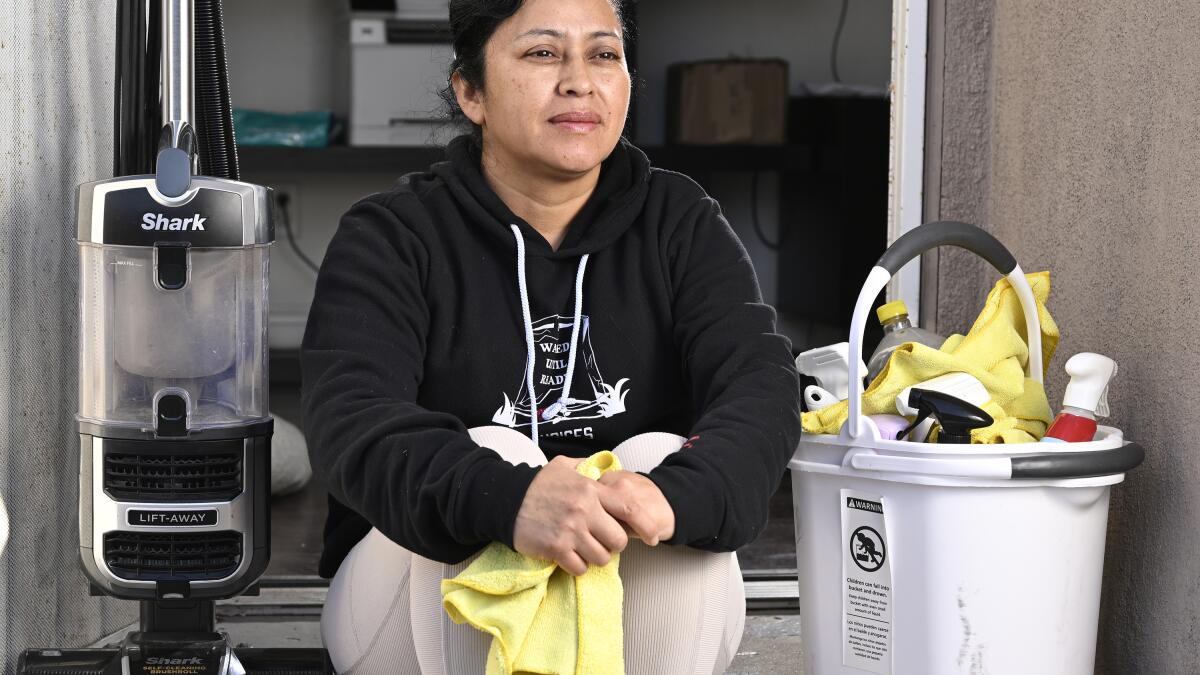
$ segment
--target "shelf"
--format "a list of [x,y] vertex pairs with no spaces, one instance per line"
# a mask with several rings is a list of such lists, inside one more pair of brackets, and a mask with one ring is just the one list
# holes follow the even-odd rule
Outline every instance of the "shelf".
[[[422,170],[434,163],[445,159],[444,149],[434,146],[393,146],[371,147],[332,146],[325,148],[254,147],[238,148],[242,172],[249,176],[276,174],[384,173],[397,175]],[[739,171],[757,170],[762,171],[805,172],[812,170],[813,151],[808,146],[792,145],[773,146],[718,145],[714,146],[646,146],[642,148],[656,167],[686,172]]]

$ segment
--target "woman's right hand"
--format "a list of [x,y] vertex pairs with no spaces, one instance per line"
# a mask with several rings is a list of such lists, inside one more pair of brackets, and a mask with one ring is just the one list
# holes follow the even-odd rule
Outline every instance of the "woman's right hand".
[[531,557],[553,561],[576,577],[586,573],[589,564],[603,566],[610,561],[613,553],[622,551],[628,545],[628,536],[623,526],[604,509],[599,492],[609,488],[576,472],[576,467],[584,459],[557,456],[541,468],[528,489],[517,515],[514,530],[514,546],[517,551]]

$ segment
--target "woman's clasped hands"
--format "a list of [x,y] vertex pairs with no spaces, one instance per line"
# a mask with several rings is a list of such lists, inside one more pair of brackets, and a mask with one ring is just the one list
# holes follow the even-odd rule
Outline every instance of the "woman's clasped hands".
[[576,576],[584,574],[590,565],[603,566],[611,560],[612,555],[625,549],[631,536],[653,546],[673,536],[675,524],[674,512],[659,488],[646,476],[630,471],[609,471],[595,481],[576,472],[576,467],[584,459],[559,456],[543,466],[530,485],[518,512],[514,528],[514,546],[517,551],[531,557],[555,562],[566,571]]

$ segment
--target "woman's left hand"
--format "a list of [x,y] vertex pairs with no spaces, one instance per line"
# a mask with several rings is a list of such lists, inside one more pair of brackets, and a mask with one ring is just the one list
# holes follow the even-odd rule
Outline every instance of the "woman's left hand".
[[650,546],[655,546],[662,540],[669,539],[674,535],[675,513],[656,484],[645,476],[634,472],[621,470],[608,472],[600,476],[598,482],[610,489],[601,491],[601,503],[608,513],[626,526],[628,532]]

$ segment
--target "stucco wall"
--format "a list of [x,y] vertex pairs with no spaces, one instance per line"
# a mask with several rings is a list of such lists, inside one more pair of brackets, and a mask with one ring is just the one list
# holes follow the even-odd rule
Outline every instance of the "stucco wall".
[[[987,202],[991,164],[991,116],[993,19],[994,9],[989,2],[954,0],[930,0],[930,47],[927,67],[930,71],[927,107],[927,162],[925,194],[925,220],[956,220],[976,224],[987,222]],[[946,335],[967,330],[984,297],[981,287],[991,279],[983,262],[962,250],[944,249],[925,257],[922,277],[936,282],[923,284],[922,325],[933,326]],[[942,278],[954,279],[956,283],[938,283]]]
[[80,569],[78,513],[79,445],[74,416],[77,406],[78,257],[74,237],[74,196],[78,183],[111,177],[115,2],[88,0],[48,3],[0,0],[0,318],[0,509],[6,509],[10,527],[6,549],[0,540],[0,673],[13,673],[19,653],[27,648],[86,646],[137,619],[137,603],[89,596],[87,582]]
[[[941,182],[940,208],[949,211],[984,200],[983,223],[1012,249],[1025,270],[1050,269],[1054,278],[1050,307],[1065,336],[1052,366],[1049,391],[1052,402],[1062,399],[1064,358],[1079,351],[1097,351],[1114,357],[1122,368],[1111,392],[1112,422],[1146,447],[1149,459],[1113,492],[1099,643],[1100,670],[1111,674],[1200,672],[1200,433],[1192,428],[1200,408],[1200,346],[1196,307],[1200,259],[1200,43],[1193,28],[1200,25],[1200,5],[1191,0],[1079,3],[1050,0],[994,0],[994,38],[975,52],[990,61],[990,73],[946,69],[945,106],[970,103],[976,112],[947,119],[937,160],[948,170],[966,172],[958,180]],[[984,288],[959,289],[962,280],[974,283],[978,269],[945,256],[938,268],[939,328],[952,329],[976,311]],[[991,139],[982,154],[969,131],[982,124]],[[990,4],[950,0],[947,14],[956,6]],[[991,92],[981,100],[975,93],[981,85]],[[966,134],[968,142],[958,146],[956,134]]]

